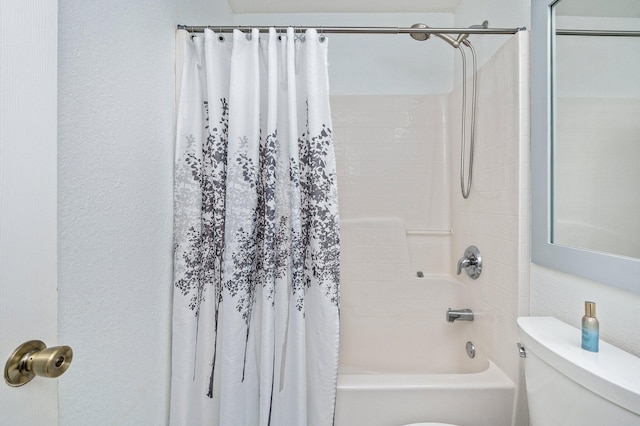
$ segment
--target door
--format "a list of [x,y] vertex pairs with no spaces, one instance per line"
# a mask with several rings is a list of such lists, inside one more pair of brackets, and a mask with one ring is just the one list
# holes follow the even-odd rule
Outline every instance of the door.
[[[57,345],[57,321],[56,186],[57,82],[57,1],[45,0],[0,0],[0,355],[3,368],[8,357],[18,345],[28,340],[42,340],[49,346]],[[37,424],[56,425],[58,421],[57,408],[57,380],[37,377],[25,385],[17,388],[9,387],[2,378],[0,385],[0,424],[16,426]]]

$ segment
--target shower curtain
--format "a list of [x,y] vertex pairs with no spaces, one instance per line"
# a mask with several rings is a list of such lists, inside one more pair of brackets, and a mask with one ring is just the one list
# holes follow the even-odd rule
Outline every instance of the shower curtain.
[[290,28],[284,33],[271,29],[268,35],[235,31],[231,37],[206,30],[204,36],[187,36],[184,48],[184,64],[178,109],[174,199],[174,293],[170,421],[171,425],[274,426],[332,425],[333,421],[337,373],[339,321],[339,230],[335,159],[332,142],[327,69],[327,40],[312,29],[303,34]]

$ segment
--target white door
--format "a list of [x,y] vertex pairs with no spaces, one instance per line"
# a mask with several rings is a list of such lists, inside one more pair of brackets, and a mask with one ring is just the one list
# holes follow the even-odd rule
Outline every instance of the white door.
[[[18,345],[28,340],[42,340],[49,346],[56,345],[57,329],[56,178],[57,91],[57,0],[0,0],[0,358],[3,369],[8,357]],[[0,385],[0,424],[16,426],[41,424],[56,425],[58,421],[57,408],[57,380],[64,380],[64,376],[57,379],[36,378],[22,387],[9,387],[2,378]]]

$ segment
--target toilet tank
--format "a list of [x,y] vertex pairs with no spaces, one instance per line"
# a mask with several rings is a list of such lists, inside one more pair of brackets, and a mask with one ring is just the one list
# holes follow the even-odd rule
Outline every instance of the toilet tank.
[[606,342],[600,342],[600,352],[594,353],[581,349],[581,331],[553,317],[520,317],[518,321],[520,338],[526,352],[524,361],[527,393],[531,426],[640,426],[640,359]]

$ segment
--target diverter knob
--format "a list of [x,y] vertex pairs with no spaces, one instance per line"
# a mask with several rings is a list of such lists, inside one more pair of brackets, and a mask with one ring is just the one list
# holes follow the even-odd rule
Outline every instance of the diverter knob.
[[7,384],[14,387],[21,386],[27,383],[36,376],[51,378],[55,378],[63,374],[69,367],[73,357],[73,350],[68,346],[59,346],[47,348],[44,342],[37,340],[31,340],[20,345],[9,358],[5,364],[4,375]]

